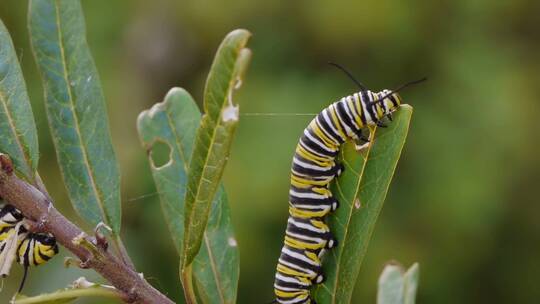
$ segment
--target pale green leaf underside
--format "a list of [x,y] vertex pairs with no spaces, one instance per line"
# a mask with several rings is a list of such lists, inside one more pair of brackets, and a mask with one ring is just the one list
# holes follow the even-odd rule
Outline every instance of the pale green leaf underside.
[[184,269],[192,263],[200,248],[209,215],[210,205],[214,198],[228,158],[235,129],[239,118],[236,105],[232,100],[232,92],[240,81],[244,70],[248,64],[251,54],[245,47],[250,34],[247,30],[235,30],[227,35],[218,50],[208,76],[204,94],[204,115],[196,134],[193,152],[190,162],[185,203],[185,222],[183,254],[181,254],[182,264]]
[[377,304],[414,304],[415,300],[418,281],[418,264],[416,263],[405,272],[401,266],[392,264],[386,266],[380,276],[378,284]]
[[416,295],[418,286],[419,274],[419,267],[417,262],[409,268],[405,274],[404,301],[405,304],[415,304],[416,300]]
[[377,304],[404,304],[404,278],[401,266],[395,265],[387,265],[383,270],[378,283]]
[[72,288],[72,287],[59,290],[54,292],[41,294],[40,295],[28,297],[20,294],[16,295],[12,302],[14,304],[58,304],[71,303],[80,298],[92,297],[111,298],[119,299],[120,293],[113,288],[97,284],[89,287]]
[[34,175],[37,167],[39,155],[37,133],[33,115],[28,96],[25,83],[14,47],[10,36],[4,24],[0,20],[0,135],[0,152],[9,155],[14,163],[15,169],[19,172],[27,179],[32,182],[34,181]]
[[[142,112],[139,116],[137,124],[139,135],[144,148],[150,153],[154,144],[158,142],[167,144],[171,150],[169,162],[161,167],[157,168],[152,163],[152,155],[148,153],[152,172],[160,198],[163,211],[175,245],[179,253],[182,252],[184,232],[184,201],[187,178],[187,169],[193,148],[195,133],[201,118],[200,111],[191,96],[184,89],[174,88],[169,91],[164,101],[153,106],[150,110]],[[221,185],[212,204],[209,221],[204,235],[204,239],[201,249],[193,262],[193,276],[198,288],[199,294],[204,303],[235,303],[239,271],[239,254],[230,220],[230,211],[225,192]]]
[[328,220],[331,231],[339,243],[337,247],[328,251],[323,258],[323,264],[326,281],[314,289],[313,293],[318,303],[347,303],[351,301],[352,294],[362,261],[364,257],[379,214],[400,156],[407,134],[412,113],[412,107],[403,104],[394,116],[394,121],[386,128],[376,128],[375,133],[375,138],[371,146],[361,153],[356,152],[352,144],[348,143],[344,145],[340,158],[345,167],[345,171],[332,186],[332,192],[341,204],[334,214],[329,215]]
[[78,213],[93,226],[102,221],[110,226],[115,233],[119,233],[121,220],[120,197],[120,173],[112,145],[109,130],[104,97],[95,65],[86,41],[84,17],[79,0],[31,0],[29,6],[29,30],[34,55],[42,78],[45,94],[47,115],[62,174],[70,199]]

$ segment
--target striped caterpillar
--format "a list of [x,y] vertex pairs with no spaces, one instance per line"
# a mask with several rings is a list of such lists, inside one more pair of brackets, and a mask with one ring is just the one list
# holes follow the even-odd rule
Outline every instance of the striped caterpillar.
[[[0,209],[0,256],[4,259],[12,259],[12,253],[7,252],[8,250],[7,245],[11,238],[17,237],[17,242],[14,254],[17,258],[17,260],[24,268],[24,275],[19,289],[19,293],[22,289],[27,275],[28,266],[38,266],[45,263],[58,253],[58,247],[56,243],[56,239],[50,234],[46,233],[37,233],[29,232],[23,223],[24,218],[21,212],[11,205],[7,204]],[[1,276],[7,276],[7,273],[2,273]]]
[[342,172],[344,167],[335,161],[341,146],[347,140],[353,140],[358,150],[369,144],[369,138],[364,135],[369,126],[386,127],[382,121],[386,118],[392,121],[392,113],[398,109],[403,99],[396,93],[404,87],[426,80],[425,78],[406,84],[395,90],[384,90],[380,92],[372,92],[355,80],[349,72],[337,64],[332,64],[341,69],[359,85],[360,91],[333,103],[318,114],[308,125],[299,141],[294,154],[291,175],[291,184],[289,194],[289,215],[284,242],[278,262],[275,278],[274,289],[276,298],[274,302],[285,304],[315,303],[310,296],[310,289],[313,284],[321,284],[324,280],[321,259],[325,251],[337,246],[337,241],[324,221],[324,217],[338,208],[339,204],[329,189],[330,182]]

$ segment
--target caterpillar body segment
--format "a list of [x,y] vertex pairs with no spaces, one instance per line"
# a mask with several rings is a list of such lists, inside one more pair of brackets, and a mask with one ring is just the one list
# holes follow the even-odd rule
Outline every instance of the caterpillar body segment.
[[[24,275],[19,290],[21,291],[25,281],[28,267],[33,266],[38,266],[45,263],[58,253],[59,249],[55,238],[51,234],[45,233],[37,233],[29,232],[25,226],[24,218],[21,212],[11,205],[7,204],[0,209],[0,252],[5,259],[12,259],[14,254],[18,261],[24,268]],[[5,251],[6,245],[10,242],[9,237],[12,243],[16,241],[16,249],[13,253]],[[14,239],[16,233],[17,240]],[[7,275],[7,272],[2,275]]]

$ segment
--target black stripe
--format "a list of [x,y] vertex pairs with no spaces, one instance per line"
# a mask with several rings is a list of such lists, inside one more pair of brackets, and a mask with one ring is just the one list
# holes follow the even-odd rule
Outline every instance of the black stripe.
[[[341,119],[338,119],[343,126],[344,130],[346,129],[344,125],[345,123],[349,129],[354,132],[356,128],[354,126],[351,121],[351,119],[347,113],[345,107],[341,100],[340,102],[335,103],[336,107],[336,113],[339,115],[337,116]],[[346,135],[349,136],[349,134]]]
[[324,140],[318,135],[316,133],[312,128],[308,126],[304,131],[305,132],[307,131],[312,137],[320,142],[323,146],[320,147],[328,152],[325,153],[334,153],[325,149],[333,150],[336,150],[336,147],[328,146],[326,145]]
[[304,163],[308,165],[319,167],[319,169],[312,168],[308,168],[294,162],[294,159],[292,169],[296,172],[302,174],[306,174],[312,176],[332,176],[336,174],[334,167],[336,166],[322,166],[316,163],[311,160],[304,158],[299,154],[295,154],[294,158],[296,161]]
[[[287,288],[291,288],[298,289],[298,291],[308,289],[312,286],[308,285],[303,285],[298,283],[288,282],[281,280],[276,278],[274,284],[277,285],[278,290],[281,287]],[[297,279],[296,277],[284,274],[282,274],[282,276]],[[295,292],[293,291],[286,291],[289,292]]]
[[393,94],[389,96],[389,98],[391,101],[394,107],[397,108],[399,105],[396,99]]
[[[346,98],[350,98],[352,106],[347,103],[348,108],[351,113],[351,114],[353,117],[353,122],[359,126],[354,128],[357,130],[360,129],[364,126],[362,125],[358,125],[358,123],[355,119],[362,115],[360,115],[355,104],[356,104],[354,95],[351,95]],[[361,121],[361,118],[360,119]]]
[[[334,202],[333,198],[323,198],[319,199],[311,198],[301,198],[293,195],[289,195],[289,202],[296,208],[302,210],[315,212],[316,211],[321,211],[325,209],[331,208],[333,202]],[[309,205],[314,206],[321,207],[320,210],[315,209],[311,209],[299,207],[296,205]]]
[[[324,116],[323,112],[328,111],[328,108],[325,108],[317,117],[317,122],[321,130],[333,140],[338,145],[344,142],[343,138],[333,130],[324,117]],[[327,116],[331,119],[331,116],[329,112],[326,112]],[[334,126],[334,127],[337,131],[338,128]],[[330,123],[333,123],[332,119]]]
[[360,118],[361,122],[362,120],[363,128],[366,124],[366,119],[364,111],[362,106],[363,100],[361,94],[357,93],[353,94],[358,98],[359,102],[357,103],[355,102],[356,109],[359,114]]
[[[286,253],[282,251],[282,255],[281,253],[280,259],[292,265],[297,266],[295,267],[283,264],[282,265],[288,268],[290,268],[298,272],[311,276],[311,272],[315,274],[315,276],[321,272],[321,266],[313,265],[309,263],[291,256]],[[291,250],[295,249],[295,248],[285,245],[289,250]]]
[[306,136],[304,135],[303,134],[300,140],[302,144],[310,149],[318,155],[324,157],[334,157],[336,156],[338,152],[337,151],[333,152],[325,150],[319,146],[319,145],[312,141]]

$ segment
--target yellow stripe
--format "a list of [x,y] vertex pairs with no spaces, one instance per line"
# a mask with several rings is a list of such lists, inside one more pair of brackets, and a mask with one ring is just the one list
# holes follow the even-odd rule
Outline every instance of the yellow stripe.
[[286,236],[285,239],[285,244],[293,248],[304,250],[307,249],[315,250],[320,249],[325,247],[325,244],[308,243]]
[[358,115],[358,118],[360,121],[361,128],[364,128],[364,124],[362,121],[361,116],[364,116],[364,120],[365,118],[365,114],[363,113],[363,109],[362,104],[361,97],[358,93],[357,95],[358,99],[355,98],[355,107],[357,111]]
[[320,128],[316,122],[317,121],[312,121],[309,126],[315,133],[318,137],[318,139],[321,139],[324,144],[325,144],[327,148],[332,149],[336,149],[336,146],[330,138],[328,138]]
[[314,252],[304,251],[305,255],[313,261],[319,264],[321,263],[319,257],[318,258],[317,254],[313,253]]
[[[294,185],[298,184],[299,185],[310,185],[323,186],[327,186],[329,182],[327,181],[316,181],[308,179],[305,179],[294,174],[292,174],[291,177],[291,183],[295,183]],[[297,186],[298,187],[304,187],[302,186]]]
[[[293,292],[289,291],[282,291],[278,289],[275,289],[275,293],[278,297],[285,298],[295,298],[299,296],[305,296],[304,299],[309,295],[307,290],[301,290]],[[303,298],[297,298],[299,299],[303,299]]]
[[326,210],[320,211],[310,211],[300,210],[294,207],[289,207],[289,214],[296,217],[310,219],[308,218],[319,217],[323,217],[329,213],[329,209],[327,212]]
[[37,266],[38,265],[42,264],[46,262],[46,260],[42,259],[40,254],[39,253],[40,249],[41,250],[42,245],[37,244],[33,249],[34,261],[34,262]]
[[331,196],[331,192],[328,188],[314,187],[313,186],[312,191],[318,194],[324,195]]
[[348,98],[347,101],[349,108],[351,112],[351,115],[353,115],[355,121],[359,128],[362,128],[363,126],[362,122],[360,118],[359,112],[355,115],[356,114],[352,111],[355,110],[357,111],[355,104],[352,98]]
[[21,260],[21,264],[23,262],[24,258],[24,256],[28,248],[29,240],[27,239],[25,239],[19,247],[18,251],[18,255]]
[[296,150],[295,152],[301,156],[306,159],[312,160],[312,161],[316,162],[322,166],[324,166],[331,161],[331,158],[327,158],[319,156],[316,155],[305,149],[300,145],[298,145]]
[[343,138],[348,138],[348,136],[344,132],[341,127],[338,119],[337,114],[335,111],[335,107],[331,106],[333,107],[330,107],[330,112],[332,120],[334,123],[334,125],[337,129],[340,134]]
[[279,265],[278,263],[277,269],[278,271],[283,273],[289,275],[297,277],[309,277],[309,275],[295,270],[288,267],[287,266],[280,263]]
[[327,225],[322,221],[316,220],[311,220],[310,223],[317,228],[318,228],[325,231],[329,231],[329,229]]

